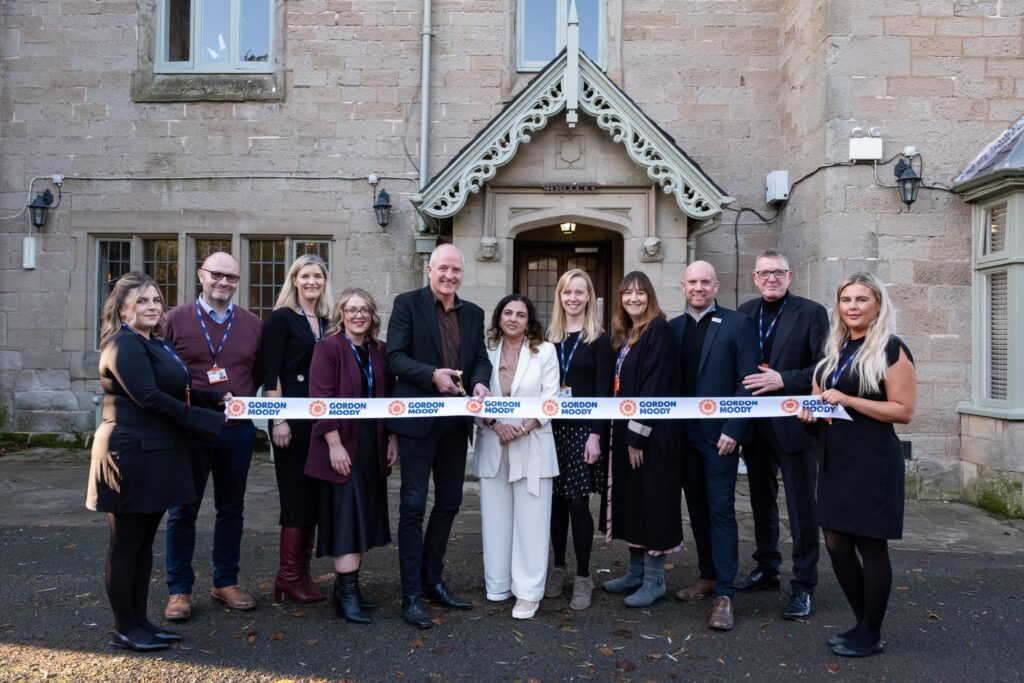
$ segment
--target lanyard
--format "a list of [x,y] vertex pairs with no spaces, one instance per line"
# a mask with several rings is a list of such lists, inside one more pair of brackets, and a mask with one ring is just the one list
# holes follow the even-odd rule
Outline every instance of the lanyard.
[[202,308],[197,298],[195,304],[200,324],[213,359],[213,367],[218,367],[217,359],[223,349],[233,324],[234,308],[232,308],[228,318],[226,327],[218,348],[214,351],[213,344],[202,312]]
[[[839,363],[831,375],[831,388],[836,388],[838,382],[845,371],[850,365],[856,356],[859,349],[859,347],[849,356],[845,362],[840,365]],[[844,342],[839,354],[839,359],[840,361],[848,346],[850,340],[847,338]]]
[[[190,404],[190,396],[191,374],[187,365],[172,347],[167,344],[164,340],[154,337],[167,354],[171,356],[180,366],[184,372],[186,377],[185,398],[186,405]],[[143,335],[127,324],[122,322],[121,327],[126,330],[141,337]]]
[[562,372],[562,383],[564,384],[568,382],[568,372],[575,353],[579,345],[583,335],[582,329],[581,330],[566,360],[565,355],[565,346],[564,339],[559,345],[559,355],[560,365]]
[[374,398],[374,372],[372,362],[370,358],[365,368],[355,343],[345,334],[345,338],[348,342],[358,365],[362,373],[367,381],[369,398]]
[[768,359],[764,358],[764,350],[765,344],[772,333],[776,324],[780,318],[788,302],[788,296],[782,303],[776,315],[765,332],[764,325],[764,305],[762,304],[759,310],[758,320],[759,344],[762,360],[767,361]]
[[629,344],[624,342],[616,359],[614,375],[614,395],[617,396],[620,384],[620,376],[623,363],[631,348]]
[[[324,334],[324,324],[323,319],[318,316],[317,317],[320,332],[319,336],[312,332],[312,329],[310,329],[311,334],[313,334],[315,344],[323,338]],[[298,305],[297,309],[299,313],[305,317],[309,317],[304,311],[302,307]]]

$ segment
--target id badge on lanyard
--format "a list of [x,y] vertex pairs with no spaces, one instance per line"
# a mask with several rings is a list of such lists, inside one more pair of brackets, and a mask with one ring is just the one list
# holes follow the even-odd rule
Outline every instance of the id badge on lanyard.
[[572,398],[572,390],[570,386],[560,386],[558,393],[558,398]]
[[229,380],[225,369],[217,366],[214,366],[207,372],[209,384],[215,384]]

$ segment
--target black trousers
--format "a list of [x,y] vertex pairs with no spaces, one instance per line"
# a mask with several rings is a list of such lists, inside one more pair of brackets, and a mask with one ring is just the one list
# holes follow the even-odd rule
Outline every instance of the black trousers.
[[[459,510],[462,500],[467,451],[467,429],[464,418],[436,418],[430,431],[422,439],[398,435],[401,481],[398,538],[402,595],[408,597],[421,595],[423,585],[431,586],[441,582],[446,548],[454,518]],[[432,510],[424,534],[423,525],[431,474],[434,482],[434,497]]]
[[744,459],[746,463],[755,531],[756,548],[753,558],[761,569],[769,573],[779,574],[783,558],[779,550],[778,475],[781,470],[793,544],[793,578],[791,582],[793,590],[802,590],[812,594],[818,581],[819,540],[815,501],[817,470],[817,453],[815,448],[793,452],[787,451],[778,440],[770,424],[765,424],[757,431],[759,440],[743,445]]

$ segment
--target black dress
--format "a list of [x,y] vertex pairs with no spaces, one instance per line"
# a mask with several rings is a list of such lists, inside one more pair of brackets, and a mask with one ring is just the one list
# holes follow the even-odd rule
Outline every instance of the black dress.
[[[309,370],[316,339],[305,316],[291,309],[280,308],[273,311],[265,323],[262,339],[265,389],[274,390],[280,388],[284,397],[309,397]],[[289,527],[313,527],[317,521],[318,482],[303,472],[309,448],[312,425],[310,420],[290,420],[291,440],[287,448],[273,446],[275,470],[281,506],[279,525]],[[324,318],[318,318],[322,335],[328,323]]]
[[[666,551],[678,548],[683,540],[681,508],[682,456],[677,445],[673,445],[674,421],[634,419],[614,420],[612,427],[610,473],[608,484],[610,491],[610,536],[650,550]],[[621,367],[618,397],[653,398],[674,396],[677,391],[677,362],[670,325],[663,317],[654,320],[626,356]],[[628,446],[643,449],[643,464],[634,470],[629,463]]]
[[[847,407],[852,421],[834,420],[831,424],[816,422],[822,444],[817,494],[819,525],[824,529],[872,538],[897,539],[902,537],[905,474],[902,450],[893,424],[878,421]],[[887,401],[884,383],[876,393],[860,394],[858,376],[848,368],[839,379],[836,388],[847,395],[878,401]],[[902,340],[894,336],[889,341],[886,348],[887,361],[890,366],[898,360],[900,348],[913,363],[912,355]],[[841,359],[841,364],[864,344],[861,339],[851,341]],[[831,388],[831,377],[823,378],[819,373],[816,379],[822,389]]]
[[[391,538],[388,522],[387,495],[387,480],[381,476],[378,460],[377,439],[377,421],[373,419],[361,419],[359,426],[357,453],[351,455],[351,473],[349,479],[343,483],[320,482],[324,489],[320,498],[317,556],[337,556],[354,553],[365,553],[371,548],[390,544]],[[360,345],[358,352],[364,368],[369,367],[370,359],[368,351]],[[366,376],[361,373],[362,398],[369,398],[369,388]]]
[[220,399],[221,393],[192,390],[190,405],[185,402],[186,389],[191,381],[188,371],[155,337],[148,339],[124,329],[115,335],[102,350],[99,366],[100,379],[103,390],[103,421],[94,435],[86,505],[91,510],[124,514],[153,513],[193,502],[197,499],[188,447],[188,437],[213,440],[224,426],[223,413],[202,406]]
[[[559,472],[553,483],[553,495],[570,499],[603,492],[607,473],[607,420],[596,419],[592,420],[552,420]],[[591,343],[577,342],[581,332],[570,332],[562,343],[555,344],[559,359],[560,371],[560,385],[571,387],[572,398],[606,397],[611,395],[613,359],[609,337],[604,334]],[[584,456],[586,442],[591,434],[600,434],[602,455],[593,465],[587,465]]]

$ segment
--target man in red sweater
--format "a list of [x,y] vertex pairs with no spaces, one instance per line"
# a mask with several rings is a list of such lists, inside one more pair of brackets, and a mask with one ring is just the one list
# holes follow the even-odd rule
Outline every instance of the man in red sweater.
[[[192,562],[195,544],[195,524],[208,479],[212,473],[216,514],[212,555],[214,567],[212,597],[235,609],[248,610],[256,606],[255,600],[237,586],[246,482],[252,456],[255,428],[250,420],[229,420],[215,443],[192,441],[190,445],[192,473],[198,497],[198,502],[169,510],[166,527],[166,569],[169,597],[164,617],[171,621],[184,621],[190,618],[192,610],[191,595],[195,577]],[[256,315],[232,303],[240,278],[240,264],[230,254],[220,252],[209,255],[197,272],[203,290],[197,300],[171,309],[166,316],[165,333],[191,371],[193,388],[233,393],[237,396],[254,396],[261,383],[260,347],[262,322]]]

